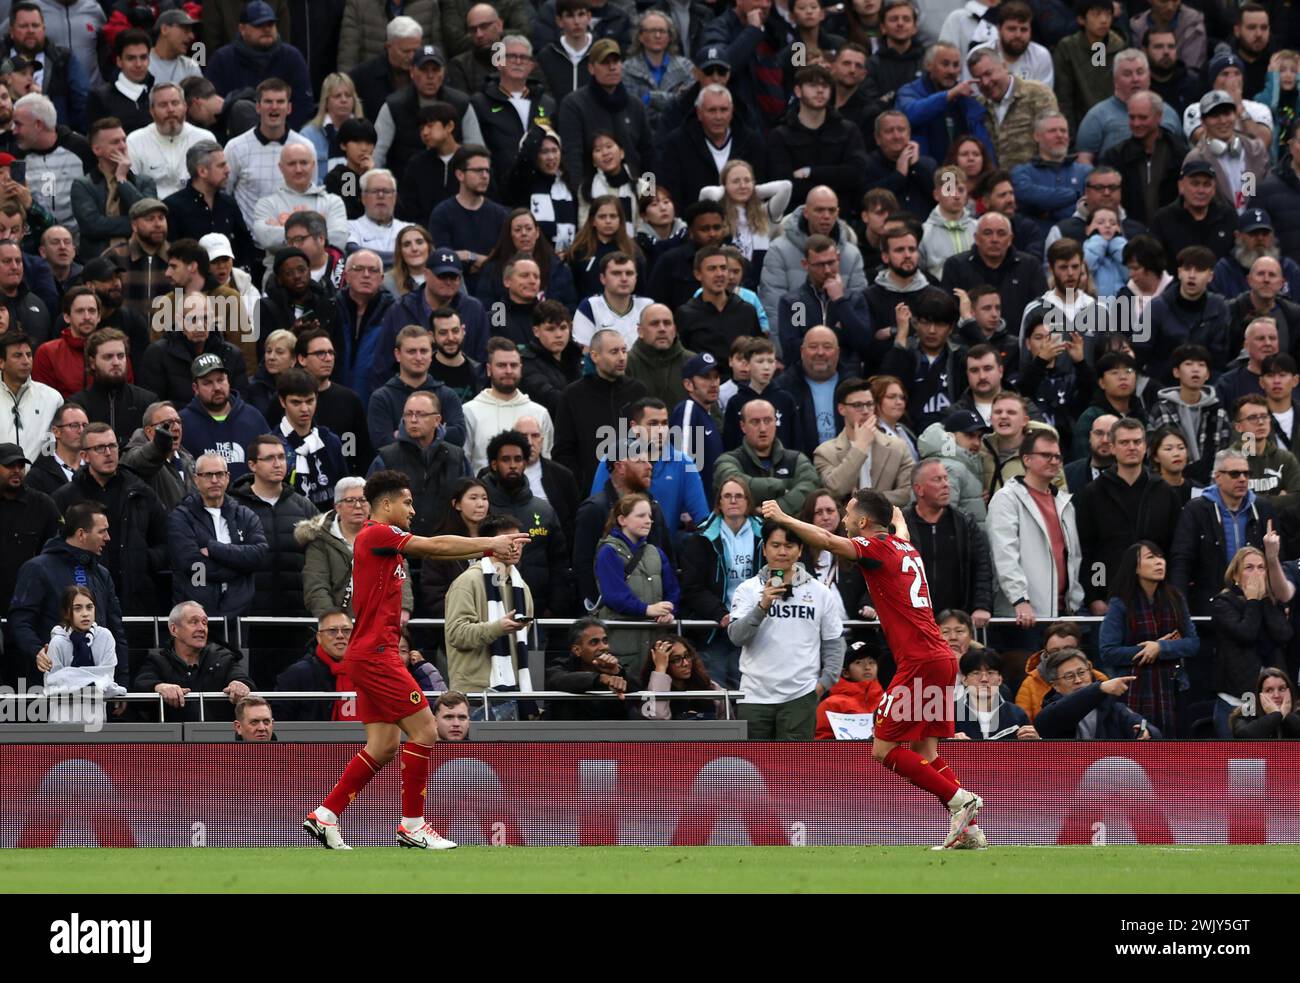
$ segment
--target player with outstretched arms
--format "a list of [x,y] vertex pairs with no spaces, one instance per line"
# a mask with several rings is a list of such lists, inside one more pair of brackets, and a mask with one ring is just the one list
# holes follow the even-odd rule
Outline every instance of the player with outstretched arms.
[[762,517],[794,531],[810,546],[856,561],[869,587],[872,601],[897,665],[886,699],[878,709],[872,753],[875,759],[917,787],[933,794],[948,807],[951,819],[949,834],[940,848],[983,849],[988,843],[974,820],[983,805],[982,798],[961,787],[953,770],[938,756],[938,739],[954,736],[954,685],[958,670],[956,659],[935,623],[921,555],[910,543],[902,513],[877,491],[864,488],[849,499],[844,522],[853,539],[842,537],[787,516],[772,499],[759,506]]
[[516,564],[529,535],[515,532],[494,537],[412,536],[409,530],[414,511],[408,479],[398,471],[382,470],[368,478],[364,491],[372,516],[353,542],[352,601],[356,616],[353,633],[342,663],[355,691],[358,715],[366,729],[366,747],[354,757],[331,792],[303,823],[304,829],[328,849],[348,849],[339,832],[338,817],[375,775],[398,753],[402,732],[408,737],[401,749],[402,818],[396,834],[400,846],[425,849],[450,849],[457,845],[439,835],[424,818],[430,759],[438,732],[429,703],[399,657],[399,639],[402,585],[407,573],[402,559],[475,559],[489,553],[504,561]]

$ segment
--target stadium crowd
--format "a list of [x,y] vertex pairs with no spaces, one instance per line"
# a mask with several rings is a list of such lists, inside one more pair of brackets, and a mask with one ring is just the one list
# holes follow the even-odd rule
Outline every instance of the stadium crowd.
[[[187,691],[224,691],[246,722],[251,691],[347,691],[343,654],[351,628],[351,543],[368,517],[365,476],[392,468],[410,479],[416,535],[531,533],[519,563],[430,561],[409,569],[404,615],[446,624],[404,631],[403,657],[426,690],[741,691],[752,737],[832,737],[836,719],[874,711],[893,665],[859,574],[756,518],[763,500],[832,531],[858,488],[879,490],[901,509],[926,566],[930,604],[961,663],[959,738],[1300,737],[1294,706],[1300,507],[1297,396],[1300,319],[1300,20],[1287,4],[1209,0],[925,0],[717,0],[497,0],[5,0],[0,10],[0,584],[5,679],[159,693],[177,719],[194,719]],[[716,699],[534,703],[502,700],[500,716],[713,718]],[[279,718],[346,719],[346,702],[280,703]],[[316,632],[261,626],[233,635],[236,618],[314,617]],[[166,619],[160,647],[127,630],[127,615]],[[545,646],[545,680],[529,680],[529,640]],[[531,619],[574,619],[567,629],[529,631]]]

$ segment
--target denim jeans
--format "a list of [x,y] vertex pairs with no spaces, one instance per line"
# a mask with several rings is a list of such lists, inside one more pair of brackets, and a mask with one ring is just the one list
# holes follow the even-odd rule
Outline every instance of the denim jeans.
[[1216,738],[1222,740],[1230,740],[1234,738],[1229,721],[1229,716],[1234,708],[1220,697],[1214,700],[1213,719]]
[[720,629],[709,643],[698,650],[712,681],[729,690],[738,690],[740,683],[740,673],[739,669],[740,649],[731,643],[727,637],[725,630]]

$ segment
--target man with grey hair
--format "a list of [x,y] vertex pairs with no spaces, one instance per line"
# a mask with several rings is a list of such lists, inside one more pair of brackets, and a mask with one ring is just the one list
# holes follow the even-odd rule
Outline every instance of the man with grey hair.
[[734,99],[726,86],[715,82],[701,87],[695,99],[694,113],[668,135],[659,164],[659,184],[672,189],[675,199],[685,204],[699,199],[699,189],[720,184],[720,170],[731,160],[766,161],[765,149],[747,127],[736,122]]
[[[234,706],[248,696],[254,684],[243,657],[220,643],[209,641],[208,614],[201,603],[185,600],[174,605],[168,616],[169,639],[165,647],[148,651],[143,661],[134,687],[137,691],[158,693],[166,705],[165,719],[170,722],[221,719],[234,720]],[[209,692],[222,691],[230,703],[223,712],[220,705],[210,701],[201,710],[197,699],[187,699],[187,694],[197,690]]]
[[1121,200],[1123,209],[1132,220],[1148,225],[1161,205],[1177,199],[1179,171],[1186,150],[1178,135],[1161,123],[1168,106],[1155,91],[1141,90],[1129,96],[1127,107],[1128,137],[1113,145],[1100,157],[1100,164],[1114,168],[1120,174],[1122,183]]
[[157,401],[147,405],[142,418],[142,426],[131,435],[121,459],[122,466],[131,471],[152,488],[166,510],[170,511],[187,495],[197,491],[194,476],[195,462],[193,457],[182,445],[183,427],[177,406],[169,401]]
[[228,495],[230,476],[226,460],[216,453],[204,453],[197,458],[195,466],[196,492],[186,496],[168,516],[167,529],[175,601],[195,601],[210,613],[228,616],[246,615],[255,598],[255,573],[264,567],[269,547],[262,524],[255,513]]
[[986,212],[977,223],[973,248],[966,252],[954,255],[944,262],[941,286],[948,290],[959,288],[969,291],[983,283],[996,287],[1002,300],[1002,313],[1008,325],[1019,324],[1027,306],[1046,291],[1046,282],[1041,263],[1034,256],[1014,249],[1011,221],[999,212]]
[[1038,153],[1012,170],[1012,180],[1018,211],[1038,224],[1044,236],[1055,222],[1068,218],[1074,212],[1092,165],[1081,164],[1069,153],[1070,137],[1068,121],[1062,113],[1054,109],[1043,112],[1034,120],[1032,135]]
[[[1149,64],[1146,54],[1137,48],[1128,48],[1113,56],[1113,95],[1090,108],[1079,123],[1076,139],[1079,162],[1093,164],[1108,151],[1129,137],[1129,100],[1135,93],[1150,91],[1151,79]],[[1180,122],[1176,113],[1161,100],[1160,111],[1160,126],[1177,136],[1179,132]]]
[[[406,85],[413,56],[423,44],[439,44],[436,11],[430,10],[431,15],[426,21],[428,28],[412,17],[404,14],[387,21],[381,50],[374,50],[368,32],[351,25],[346,14],[340,37],[338,65],[353,78],[360,101],[372,122],[387,98],[401,87]],[[366,20],[371,19],[363,4],[357,4]],[[430,8],[435,7],[431,0],[425,0]]]
[[975,87],[972,81],[960,81],[963,53],[951,44],[941,41],[928,49],[923,64],[923,75],[898,89],[896,105],[907,117],[921,154],[937,160],[944,160],[952,143],[958,136],[969,135],[976,137],[993,156],[993,144],[986,126],[986,110],[975,97]]
[[176,83],[161,83],[150,91],[149,108],[154,123],[130,133],[127,138],[127,148],[134,171],[155,181],[159,199],[173,195],[184,186],[188,175],[187,155],[190,148],[201,141],[215,141],[214,133],[186,122],[186,103],[182,88]]
[[236,201],[224,189],[230,170],[224,150],[215,140],[202,139],[193,144],[186,153],[186,167],[189,179],[185,186],[164,200],[168,208],[169,231],[175,239],[190,238],[199,241],[211,234],[225,235],[237,266],[250,266],[256,248]]
[[1137,677],[1132,675],[1094,682],[1091,663],[1078,648],[1062,648],[1047,654],[1040,663],[1038,672],[1053,689],[1045,697],[1038,715],[1034,719],[1034,727],[1043,739],[1146,740],[1163,737],[1158,729],[1130,709],[1120,700]]
[[285,144],[280,153],[279,169],[282,179],[281,185],[275,192],[259,199],[254,208],[254,220],[251,230],[254,240],[260,248],[267,251],[266,264],[268,271],[274,259],[274,250],[285,244],[285,222],[292,213],[300,211],[316,212],[326,219],[328,243],[341,251],[347,246],[349,232],[345,205],[340,197],[328,192],[316,182],[317,170],[316,151],[310,143]]
[[1031,159],[1035,153],[1034,129],[1036,121],[1043,113],[1057,111],[1057,103],[1051,89],[1041,83],[1012,76],[999,55],[990,48],[975,49],[966,61],[972,79],[979,87],[981,101],[988,111],[986,123],[993,141],[999,167],[1008,171]]
[[96,168],[96,160],[85,138],[57,122],[57,113],[53,102],[43,94],[29,93],[16,101],[13,106],[12,131],[17,150],[25,165],[25,181],[34,201],[55,216],[57,223],[66,227],[75,234],[77,230],[71,204],[70,192],[73,181],[90,173]]
[[[512,34],[504,37],[493,51],[501,52],[490,56],[500,61],[494,78],[464,90],[473,93],[471,103],[480,125],[482,138],[491,155],[494,166],[499,174],[508,174],[512,170],[524,135],[534,119],[555,119],[556,102],[535,80],[529,81],[536,68],[532,43],[527,37]],[[493,7],[482,4],[471,9],[469,16],[471,22],[487,16],[486,10],[497,16]],[[460,59],[479,59],[481,54],[477,50],[460,55],[452,64],[451,83],[456,86],[454,67]]]
[[368,250],[378,255],[385,267],[392,265],[397,237],[410,223],[394,219],[394,213],[397,197],[397,182],[392,172],[383,168],[375,168],[363,174],[359,182],[364,214],[348,223],[347,248]]

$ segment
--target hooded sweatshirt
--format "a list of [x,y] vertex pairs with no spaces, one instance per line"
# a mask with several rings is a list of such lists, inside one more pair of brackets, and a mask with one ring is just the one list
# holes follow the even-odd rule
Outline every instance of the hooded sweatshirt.
[[465,418],[466,437],[464,447],[471,468],[475,473],[487,465],[487,447],[492,438],[504,431],[513,429],[516,421],[522,416],[533,416],[538,422],[542,431],[543,440],[542,457],[550,458],[554,442],[554,427],[550,414],[544,406],[535,402],[518,389],[506,400],[499,399],[491,389],[485,389],[463,407]]
[[1208,476],[1208,467],[1218,450],[1228,446],[1232,440],[1231,426],[1226,412],[1213,387],[1207,385],[1202,389],[1198,403],[1187,403],[1182,397],[1179,385],[1159,390],[1157,401],[1149,416],[1149,429],[1153,430],[1165,425],[1175,426],[1182,432],[1187,448],[1187,465],[1190,469],[1199,464],[1194,470],[1203,479]]
[[983,465],[980,455],[959,446],[953,434],[946,431],[939,421],[924,429],[918,441],[918,448],[922,460],[937,459],[943,463],[948,474],[950,484],[957,496],[953,504],[975,519],[982,528],[986,519],[987,509],[983,493]]
[[967,251],[972,248],[976,222],[965,210],[957,220],[945,219],[937,205],[925,221],[919,259],[921,268],[934,281],[941,279],[944,262],[950,257]]

